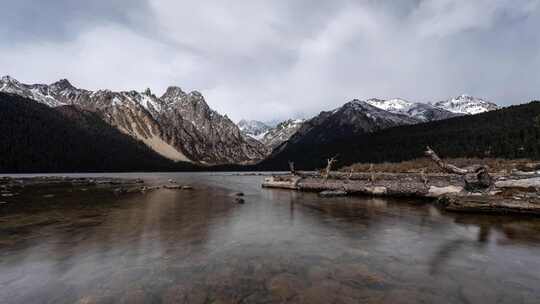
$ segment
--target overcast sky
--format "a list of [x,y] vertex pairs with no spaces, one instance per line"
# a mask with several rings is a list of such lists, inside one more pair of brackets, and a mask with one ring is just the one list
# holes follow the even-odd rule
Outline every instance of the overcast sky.
[[160,96],[169,85],[181,86],[185,91],[197,90],[203,93],[211,107],[236,120],[243,118],[266,120],[312,115],[320,111],[334,108],[354,98],[380,97],[385,98],[400,97],[414,101],[436,101],[464,93],[488,99],[502,105],[514,104],[540,98],[540,0],[387,0],[332,0],[245,0],[225,1],[221,0],[189,1],[167,0],[101,0],[83,1],[61,0],[19,0],[3,2],[0,14],[0,74],[8,74],[24,82],[47,83],[66,77],[76,86],[89,89],[142,90],[147,87]]

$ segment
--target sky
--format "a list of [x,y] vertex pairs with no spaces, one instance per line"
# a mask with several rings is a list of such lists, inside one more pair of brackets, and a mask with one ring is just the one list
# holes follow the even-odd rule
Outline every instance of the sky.
[[517,104],[540,98],[540,0],[402,0],[398,1],[382,0],[242,0],[228,1],[216,0],[196,1],[162,0],[101,0],[83,1],[61,0],[19,0],[3,2],[0,14],[0,74],[12,76],[25,83],[50,83],[62,78],[68,78],[75,86],[88,89],[139,90],[150,88],[158,97],[171,85],[202,92],[211,107],[237,121],[242,118],[266,121],[290,118],[309,117],[321,111],[335,108],[354,98],[403,98],[418,102],[438,101],[462,94],[468,94],[496,102],[500,105]]

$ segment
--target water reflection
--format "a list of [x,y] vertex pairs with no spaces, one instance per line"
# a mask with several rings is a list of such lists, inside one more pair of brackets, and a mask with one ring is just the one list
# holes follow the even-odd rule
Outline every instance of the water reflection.
[[[2,303],[331,303],[378,303],[537,303],[540,292],[540,221],[535,218],[467,215],[442,213],[426,202],[362,198],[342,198],[322,199],[313,194],[259,188],[261,177],[205,175],[178,175],[165,174],[151,176],[157,182],[172,177],[195,186],[195,191],[160,190],[146,194],[117,197],[101,194],[58,196],[54,210],[47,208],[3,214],[0,218],[0,297]],[[237,205],[230,193],[244,191],[246,204]]]

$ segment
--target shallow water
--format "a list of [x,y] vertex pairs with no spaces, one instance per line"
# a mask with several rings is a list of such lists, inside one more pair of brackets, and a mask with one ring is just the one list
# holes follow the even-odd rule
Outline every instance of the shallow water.
[[[363,198],[320,198],[315,194],[279,190],[261,189],[262,176],[240,176],[217,174],[116,174],[120,176],[144,177],[157,184],[170,178],[195,186],[194,191],[159,190],[145,194],[131,194],[117,197],[97,191],[57,193],[54,198],[44,198],[40,192],[15,206],[0,205],[0,303],[377,303],[540,303],[540,218],[444,213],[422,201]],[[232,193],[245,192],[245,204],[236,204]]]

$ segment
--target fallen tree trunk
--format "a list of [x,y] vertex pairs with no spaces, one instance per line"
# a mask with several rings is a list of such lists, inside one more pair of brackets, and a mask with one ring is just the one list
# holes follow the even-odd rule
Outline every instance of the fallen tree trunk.
[[464,176],[465,185],[468,190],[487,189],[492,186],[492,179],[488,171],[490,169],[486,166],[482,165],[476,165],[465,168],[460,168],[454,165],[444,162],[428,145],[426,148],[425,155],[429,157],[444,171],[450,173]]
[[517,176],[509,176],[499,177],[500,180],[495,182],[489,190],[471,191],[466,188],[466,181],[462,175],[448,174],[403,173],[399,174],[387,173],[377,173],[373,179],[371,173],[352,173],[333,172],[329,173],[327,178],[319,173],[311,172],[296,172],[296,175],[267,177],[261,186],[269,188],[291,189],[300,191],[340,193],[376,196],[404,197],[437,198],[446,203],[441,205],[444,209],[452,211],[477,212],[506,212],[540,214],[540,198],[538,194],[540,187],[540,177],[524,178]]
[[336,172],[323,176],[316,173],[300,172],[296,172],[296,175],[284,176],[277,176],[266,178],[263,183],[263,187],[292,189],[315,192],[320,192],[328,190],[333,191],[344,191],[351,194],[359,194],[393,196],[437,197],[444,194],[451,193],[458,193],[464,191],[465,184],[463,180],[460,176],[444,174],[438,174],[428,175],[427,180],[425,175],[410,173],[412,174],[392,174],[388,173],[380,174],[376,174],[373,179],[371,173],[357,173],[353,175]]

